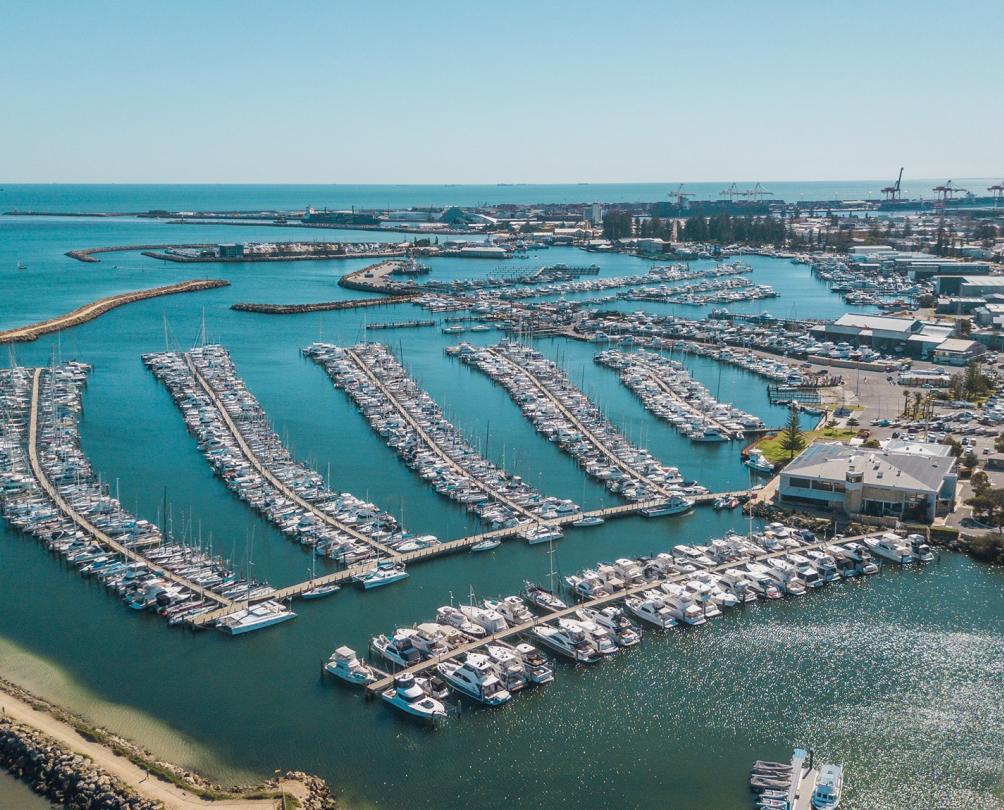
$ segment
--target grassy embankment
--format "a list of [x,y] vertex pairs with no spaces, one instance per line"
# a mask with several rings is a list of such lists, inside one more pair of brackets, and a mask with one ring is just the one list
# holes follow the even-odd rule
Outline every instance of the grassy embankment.
[[[775,464],[785,463],[790,460],[790,452],[782,447],[783,432],[765,435],[751,447],[761,450],[769,461]],[[806,447],[814,441],[838,441],[845,442],[859,434],[858,428],[824,428],[816,431],[807,431],[802,434]]]

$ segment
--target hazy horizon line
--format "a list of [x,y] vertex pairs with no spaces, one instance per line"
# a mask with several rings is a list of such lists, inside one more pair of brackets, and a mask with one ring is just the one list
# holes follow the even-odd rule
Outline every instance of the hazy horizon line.
[[[7,186],[49,186],[58,185],[99,186],[327,186],[389,186],[398,187],[421,186],[567,186],[662,185],[666,186],[696,184],[816,183],[872,183],[891,182],[888,177],[842,179],[828,178],[793,179],[776,178],[764,179],[695,180],[595,181],[507,181],[461,182],[442,181],[428,182],[344,182],[294,181],[215,181],[207,180],[189,181],[100,181],[96,180],[78,181],[7,181],[0,179],[0,191]],[[992,180],[1004,175],[987,174],[983,175],[952,176],[951,181]],[[907,179],[906,183],[929,182],[945,182],[948,177],[916,177]]]

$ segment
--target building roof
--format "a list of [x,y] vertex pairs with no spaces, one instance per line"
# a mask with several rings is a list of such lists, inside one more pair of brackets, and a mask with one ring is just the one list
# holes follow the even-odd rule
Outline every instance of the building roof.
[[883,448],[886,452],[939,457],[947,457],[951,455],[951,449],[950,445],[907,439],[890,439],[883,442]]
[[899,489],[906,491],[938,494],[946,477],[950,474],[955,463],[954,457],[949,456],[941,457],[911,453],[891,452],[887,450],[867,450],[836,443],[824,443],[816,442],[808,447],[784,469],[783,473],[834,482],[844,482],[848,472],[863,472],[863,485]]
[[991,276],[969,275],[960,276],[962,285],[971,285],[981,287],[1004,287],[1004,276]]
[[920,320],[907,318],[898,318],[885,316],[863,315],[852,313],[846,313],[835,321],[834,325],[847,327],[897,332],[911,332],[919,328]]
[[966,353],[970,352],[980,345],[976,341],[956,338],[948,338],[937,346],[936,351],[941,352]]

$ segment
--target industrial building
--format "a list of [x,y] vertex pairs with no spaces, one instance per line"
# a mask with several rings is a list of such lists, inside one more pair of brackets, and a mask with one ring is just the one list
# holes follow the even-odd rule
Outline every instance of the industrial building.
[[811,330],[816,339],[847,343],[857,346],[867,346],[879,352],[898,354],[919,358],[926,358],[932,355],[939,345],[952,336],[954,325],[934,323],[915,318],[847,313],[833,322],[814,326]]

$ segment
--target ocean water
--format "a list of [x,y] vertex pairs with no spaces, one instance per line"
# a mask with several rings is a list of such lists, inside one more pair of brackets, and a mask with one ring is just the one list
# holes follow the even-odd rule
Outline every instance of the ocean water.
[[50,803],[33,792],[30,787],[11,776],[5,771],[0,771],[0,807],[16,810],[40,810],[53,807]]
[[[239,210],[301,210],[306,206],[340,208],[396,209],[417,206],[539,203],[652,202],[669,199],[679,186],[677,181],[611,184],[401,185],[182,185],[117,184],[111,185],[4,184],[0,181],[0,211],[105,212],[140,213],[156,209],[179,211]],[[763,181],[763,185],[774,194],[768,198],[791,202],[835,200],[881,200],[880,189],[894,182],[894,178],[846,181]],[[906,179],[902,185],[904,198],[933,198],[933,188],[945,179]],[[721,191],[731,185],[732,179],[720,182],[688,183],[685,188],[699,200],[719,200]],[[957,186],[971,189],[977,195],[1000,178],[971,178],[955,180]],[[755,186],[756,179],[737,183],[742,190]]]
[[[510,807],[748,808],[747,772],[753,760],[786,758],[796,743],[847,765],[849,809],[1004,807],[1004,718],[998,696],[1004,688],[1004,573],[950,554],[923,570],[894,571],[779,604],[750,606],[694,632],[649,633],[640,647],[587,670],[559,664],[555,684],[523,694],[497,712],[470,707],[432,732],[321,678],[321,662],[341,642],[363,652],[370,636],[429,618],[448,601],[517,592],[524,579],[543,579],[549,566],[545,548],[509,543],[489,554],[451,556],[414,567],[409,580],[369,594],[347,588],[327,601],[300,605],[295,622],[237,639],[168,628],[155,616],[137,615],[4,525],[0,537],[0,672],[90,715],[163,754],[224,780],[243,780],[281,767],[311,770],[327,778],[349,805],[397,808]],[[231,287],[134,303],[73,330],[14,347],[17,362],[36,365],[56,356],[79,358],[95,366],[84,399],[82,442],[95,466],[136,513],[154,520],[166,499],[172,523],[240,562],[252,534],[256,574],[281,585],[305,578],[311,559],[234,498],[211,474],[170,398],[139,360],[143,352],[193,345],[204,320],[209,337],[229,347],[239,371],[289,445],[337,485],[402,516],[411,529],[453,539],[478,529],[474,520],[404,467],[324,373],[297,351],[315,339],[352,343],[363,338],[367,321],[415,318],[412,306],[276,317],[231,311],[234,301],[322,302],[355,295],[336,286],[338,277],[363,260],[257,265],[166,265],[132,253],[114,254],[93,265],[72,261],[63,252],[85,245],[274,238],[275,229],[175,226],[132,220],[45,220],[5,217],[0,219],[0,329],[50,316],[106,294],[204,275],[231,279]],[[442,353],[456,338],[429,328],[378,332],[474,445],[546,491],[594,507],[615,502],[525,420],[503,389]],[[561,364],[628,436],[714,490],[743,486],[748,479],[735,445],[693,445],[649,415],[613,372],[593,364],[593,346],[547,338],[537,348]],[[613,557],[640,555],[746,528],[740,515],[704,509],[666,520],[627,519],[566,533],[555,554],[562,575]],[[756,305],[783,316],[832,317],[843,304],[802,266],[753,256],[753,280],[774,285],[783,297]],[[777,425],[785,413],[767,403],[766,381],[707,359],[689,358],[693,373],[713,391]],[[641,272],[649,264],[628,256],[601,256],[603,275]],[[435,275],[484,273],[492,262],[436,261]],[[555,248],[527,261],[581,263],[594,257]],[[93,198],[55,195],[41,202],[73,206],[121,200],[93,191]],[[500,336],[488,332],[463,337],[484,343]]]

